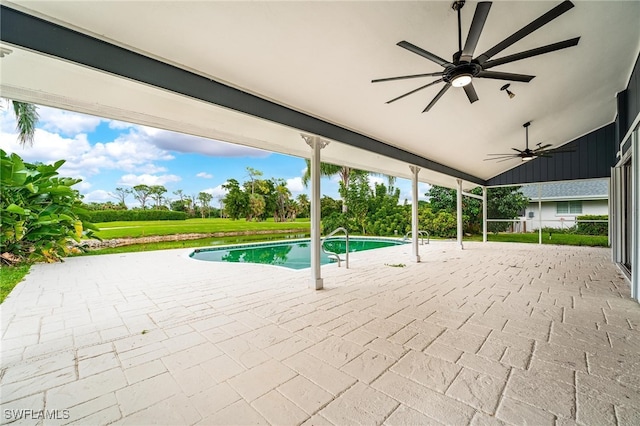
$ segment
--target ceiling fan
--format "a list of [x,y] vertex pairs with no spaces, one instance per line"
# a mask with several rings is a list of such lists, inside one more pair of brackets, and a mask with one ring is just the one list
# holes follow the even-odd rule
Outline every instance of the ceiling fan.
[[397,45],[434,62],[443,67],[444,71],[377,79],[372,80],[373,83],[424,77],[440,77],[440,78],[388,101],[387,104],[391,103],[438,83],[446,83],[443,87],[422,112],[428,112],[451,86],[463,88],[471,104],[479,99],[473,85],[473,79],[480,78],[525,82],[530,81],[536,76],[495,71],[487,71],[493,67],[547,53],[577,45],[580,37],[574,38],[491,60],[492,57],[574,7],[573,3],[567,0],[552,9],[480,55],[474,58],[474,52],[489,12],[492,2],[478,2],[464,47],[462,45],[461,20],[460,11],[465,4],[465,0],[456,0],[451,7],[458,12],[458,51],[453,54],[453,58],[451,62],[444,59],[407,41],[400,41]]
[[534,149],[529,149],[528,132],[528,127],[532,123],[528,122],[523,124],[526,134],[526,143],[524,151],[516,148],[511,148],[518,153],[487,154],[494,157],[485,159],[484,161],[495,160],[499,160],[498,162],[507,161],[516,158],[521,158],[522,161],[529,161],[539,157],[545,157],[550,158],[553,154],[560,153],[575,152],[574,150],[564,149],[548,149],[553,145],[549,144],[543,145],[540,143],[537,144],[538,147]]

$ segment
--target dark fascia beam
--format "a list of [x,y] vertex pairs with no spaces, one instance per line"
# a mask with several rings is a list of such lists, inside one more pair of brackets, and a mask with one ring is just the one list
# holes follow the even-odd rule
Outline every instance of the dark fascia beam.
[[8,7],[0,4],[0,39],[5,42],[41,53],[166,90],[294,128],[424,168],[480,185],[486,185],[484,180],[469,174],[384,143],[380,141],[313,117],[180,68],[109,43]]

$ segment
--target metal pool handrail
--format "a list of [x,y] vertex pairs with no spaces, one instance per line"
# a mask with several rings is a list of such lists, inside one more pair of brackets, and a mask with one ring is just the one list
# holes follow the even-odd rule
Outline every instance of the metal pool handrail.
[[337,259],[338,267],[342,266],[341,265],[341,260],[339,254],[332,252],[328,250],[324,247],[324,243],[331,237],[337,233],[341,231],[345,233],[346,239],[346,255],[345,259],[346,263],[346,269],[350,268],[349,267],[349,238],[348,231],[343,227],[338,227],[328,235],[324,237],[321,241],[321,249],[330,257]]
[[[426,233],[427,239],[427,244],[429,244],[430,238],[428,231],[420,230],[418,232],[418,236],[420,240],[420,244],[423,245],[424,245],[424,236]],[[408,240],[408,236],[412,234],[412,231],[410,231],[406,233],[403,239],[403,241],[407,241]]]

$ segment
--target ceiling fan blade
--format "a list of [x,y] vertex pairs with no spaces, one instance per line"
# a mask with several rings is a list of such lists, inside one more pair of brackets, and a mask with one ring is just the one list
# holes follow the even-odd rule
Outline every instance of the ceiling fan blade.
[[423,77],[435,76],[439,76],[443,74],[442,72],[437,72],[433,73],[430,73],[411,75],[402,76],[386,78],[376,79],[370,82],[374,83],[399,80],[416,78]]
[[552,146],[552,144],[546,144],[546,145],[538,147],[539,148],[534,149],[534,152],[543,151],[548,150],[546,149]]
[[488,16],[488,14],[492,4],[491,2],[479,2],[477,5],[464,48],[460,57],[460,61],[471,62],[476,47],[484,25]]
[[535,76],[519,74],[502,72],[492,71],[481,71],[474,77],[483,78],[503,80],[523,82],[530,82]]
[[499,157],[489,158],[483,159],[483,161],[487,161],[502,160],[506,161],[506,160],[519,157],[516,155],[511,155],[503,157]]
[[487,60],[543,26],[555,19],[575,6],[571,1],[567,0],[546,13],[519,30],[478,57],[477,59],[480,64],[484,64]]
[[497,163],[511,160],[511,159],[515,159],[520,157],[518,156],[513,156],[512,158],[508,158],[497,161]]
[[451,86],[451,84],[447,83],[438,93],[423,111],[423,113],[429,111],[435,104],[446,92]]
[[514,148],[510,148],[513,150],[519,152],[517,153],[521,153],[524,151]]
[[483,69],[488,69],[495,66],[504,64],[524,59],[559,50],[577,45],[580,37],[566,40],[541,47],[506,56],[495,60],[491,60],[486,62],[482,65]]
[[472,82],[464,86],[464,90],[468,98],[470,103],[474,103],[474,102],[479,100],[479,99],[476,92]]
[[388,104],[389,104],[405,97],[414,93],[418,91],[426,88],[443,81],[443,79],[442,78],[435,81],[429,83],[418,88],[408,92],[404,94],[386,102]]
[[486,154],[489,156],[518,156],[518,154],[506,153],[502,153],[496,154],[498,153],[493,153],[491,154]]
[[397,45],[412,52],[428,59],[444,67],[450,65],[454,65],[449,62],[436,55],[410,43],[406,41],[400,41]]

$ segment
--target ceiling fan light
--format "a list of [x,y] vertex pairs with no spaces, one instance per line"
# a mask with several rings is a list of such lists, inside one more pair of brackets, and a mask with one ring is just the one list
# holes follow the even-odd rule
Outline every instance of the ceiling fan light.
[[529,161],[534,159],[536,157],[532,155],[525,155],[527,156],[522,156],[522,161]]
[[464,73],[466,74],[461,74],[453,78],[451,82],[452,86],[457,87],[462,87],[468,85],[472,80],[472,74],[468,74]]

